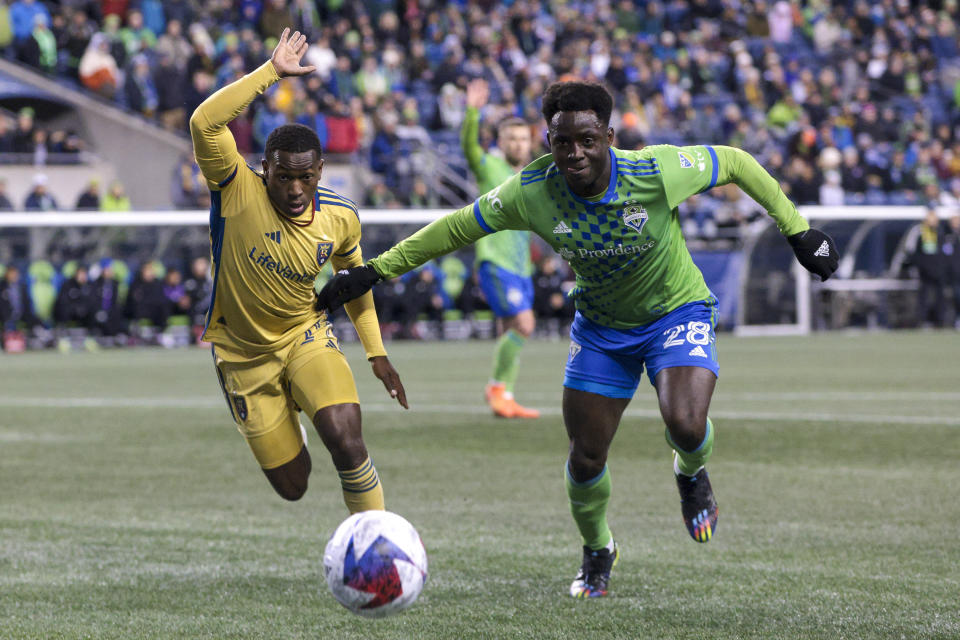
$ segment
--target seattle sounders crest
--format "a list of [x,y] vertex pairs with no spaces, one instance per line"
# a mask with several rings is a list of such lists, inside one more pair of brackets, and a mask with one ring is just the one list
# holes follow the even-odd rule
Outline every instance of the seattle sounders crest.
[[638,202],[631,201],[626,203],[622,213],[623,220],[626,225],[640,234],[649,217],[645,208]]
[[333,242],[319,242],[317,246],[317,254],[316,254],[318,266],[322,267],[329,258],[333,247]]

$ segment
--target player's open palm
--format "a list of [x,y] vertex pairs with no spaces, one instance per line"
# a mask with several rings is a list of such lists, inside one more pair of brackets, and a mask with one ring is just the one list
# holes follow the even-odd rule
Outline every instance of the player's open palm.
[[290,35],[290,28],[284,28],[279,41],[271,56],[271,61],[280,77],[305,75],[315,70],[315,66],[301,66],[300,62],[309,47],[305,35],[297,31]]
[[466,103],[468,107],[472,107],[478,109],[484,107],[487,103],[489,95],[489,88],[487,83],[484,79],[476,78],[469,82],[466,89]]

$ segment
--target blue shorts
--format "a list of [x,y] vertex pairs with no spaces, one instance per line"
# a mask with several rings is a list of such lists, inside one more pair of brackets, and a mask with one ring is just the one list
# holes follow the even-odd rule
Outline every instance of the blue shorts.
[[513,317],[522,311],[532,309],[533,303],[533,283],[530,277],[523,276],[497,266],[490,262],[485,261],[480,264],[478,271],[478,278],[479,284],[493,313],[498,317]]
[[685,304],[647,325],[625,330],[611,328],[589,321],[578,312],[570,331],[571,341],[564,382],[565,387],[615,398],[633,398],[645,365],[651,385],[659,371],[665,368],[681,366],[695,366],[705,368],[718,375],[719,368],[716,349],[715,328],[717,316],[717,300],[711,299]]

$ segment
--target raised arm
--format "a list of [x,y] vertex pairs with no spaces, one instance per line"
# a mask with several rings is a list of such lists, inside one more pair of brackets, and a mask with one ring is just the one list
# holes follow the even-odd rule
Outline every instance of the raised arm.
[[226,125],[240,114],[256,97],[281,78],[290,75],[303,75],[316,69],[312,66],[301,67],[299,62],[308,47],[305,37],[298,32],[289,37],[289,28],[284,30],[270,60],[253,72],[219,90],[204,101],[190,117],[190,129],[196,160],[204,176],[213,187],[219,187],[232,176],[244,160],[237,150],[235,140]]
[[474,79],[467,85],[466,98],[467,107],[460,135],[461,146],[466,158],[470,169],[480,182],[483,169],[484,151],[479,142],[479,128],[480,116],[479,109],[486,103],[488,95],[488,88],[486,82],[481,79]]

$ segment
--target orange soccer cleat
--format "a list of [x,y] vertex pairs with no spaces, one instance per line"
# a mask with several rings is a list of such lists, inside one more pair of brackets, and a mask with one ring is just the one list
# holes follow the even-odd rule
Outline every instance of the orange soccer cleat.
[[531,419],[535,419],[540,417],[540,413],[537,409],[528,408],[518,404],[512,397],[509,401],[512,412],[512,418]]
[[505,385],[501,383],[490,383],[486,386],[485,393],[486,401],[495,415],[504,418],[518,418],[527,419],[538,418],[541,414],[537,410],[524,407],[518,404],[513,397],[512,393],[506,390]]

